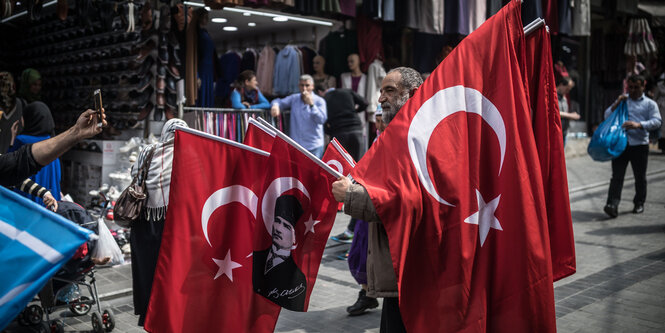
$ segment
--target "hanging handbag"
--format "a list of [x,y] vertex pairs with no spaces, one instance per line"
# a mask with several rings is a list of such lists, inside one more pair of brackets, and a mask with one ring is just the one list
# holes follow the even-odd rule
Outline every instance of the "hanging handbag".
[[146,157],[137,173],[133,179],[131,184],[124,190],[118,198],[114,207],[114,222],[118,225],[125,228],[131,228],[134,223],[138,220],[143,210],[147,196],[145,181],[147,177],[149,167],[153,156],[154,148],[152,148]]

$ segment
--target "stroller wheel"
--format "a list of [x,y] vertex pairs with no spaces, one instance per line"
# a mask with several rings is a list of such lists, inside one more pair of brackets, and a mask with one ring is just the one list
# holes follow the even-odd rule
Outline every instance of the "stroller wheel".
[[91,322],[92,324],[93,332],[98,333],[102,333],[104,332],[104,328],[101,321],[99,314],[97,312],[93,312],[91,316]]
[[42,323],[43,311],[41,307],[35,304],[34,304],[27,307],[22,314],[24,320],[30,325],[36,325]]
[[86,296],[80,296],[79,301],[71,305],[70,304],[69,310],[73,313],[78,316],[81,316],[87,314],[91,309],[91,305],[84,302],[90,301],[90,298]]
[[106,332],[110,332],[114,329],[115,325],[115,321],[112,312],[107,309],[103,311],[102,318],[102,323],[104,327]]
[[64,333],[64,325],[62,321],[58,320],[52,320],[50,323],[50,332],[53,333]]

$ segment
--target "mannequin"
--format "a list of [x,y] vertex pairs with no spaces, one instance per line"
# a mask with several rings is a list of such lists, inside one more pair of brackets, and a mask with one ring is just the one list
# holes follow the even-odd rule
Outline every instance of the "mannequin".
[[341,88],[351,89],[355,91],[360,95],[364,97],[366,96],[366,75],[361,71],[360,66],[360,60],[358,54],[353,53],[349,55],[347,59],[350,72],[344,73],[341,74]]
[[337,86],[335,77],[325,73],[325,59],[322,55],[318,55],[313,58],[313,66],[314,74],[312,75],[314,79],[315,85],[319,85],[323,86],[326,90],[330,88],[334,88]]

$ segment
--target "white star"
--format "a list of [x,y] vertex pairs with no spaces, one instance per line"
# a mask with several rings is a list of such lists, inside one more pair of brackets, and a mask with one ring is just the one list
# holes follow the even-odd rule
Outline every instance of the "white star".
[[478,211],[464,220],[465,223],[476,224],[479,226],[479,234],[481,246],[482,247],[491,227],[500,230],[503,230],[498,219],[494,215],[500,200],[500,195],[490,202],[486,204],[479,191],[476,189],[478,205]]
[[214,279],[216,279],[222,275],[226,274],[232,283],[233,280],[232,270],[243,266],[231,260],[230,248],[226,256],[223,260],[213,258],[212,260],[220,267]]
[[315,233],[314,228],[314,226],[320,222],[320,220],[313,220],[313,218],[311,214],[310,217],[307,221],[304,222],[306,227],[305,234],[308,232]]

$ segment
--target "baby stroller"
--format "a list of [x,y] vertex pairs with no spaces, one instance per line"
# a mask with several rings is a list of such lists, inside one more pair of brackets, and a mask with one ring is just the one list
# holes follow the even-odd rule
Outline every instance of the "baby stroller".
[[[116,325],[111,311],[107,309],[102,310],[99,302],[95,276],[95,265],[92,259],[92,249],[96,246],[96,241],[90,240],[80,247],[72,258],[55,274],[38,295],[41,304],[34,303],[26,307],[17,318],[20,325],[25,326],[33,326],[38,325],[38,332],[64,332],[64,323],[60,320],[51,320],[49,315],[57,310],[67,308],[76,316],[82,316],[88,314],[95,305],[97,311],[92,313],[91,322],[94,332],[111,332]],[[80,225],[97,233],[97,221],[93,220],[83,208],[77,204],[66,202],[59,202],[57,213],[62,216]],[[46,322],[41,321],[46,313]]]

